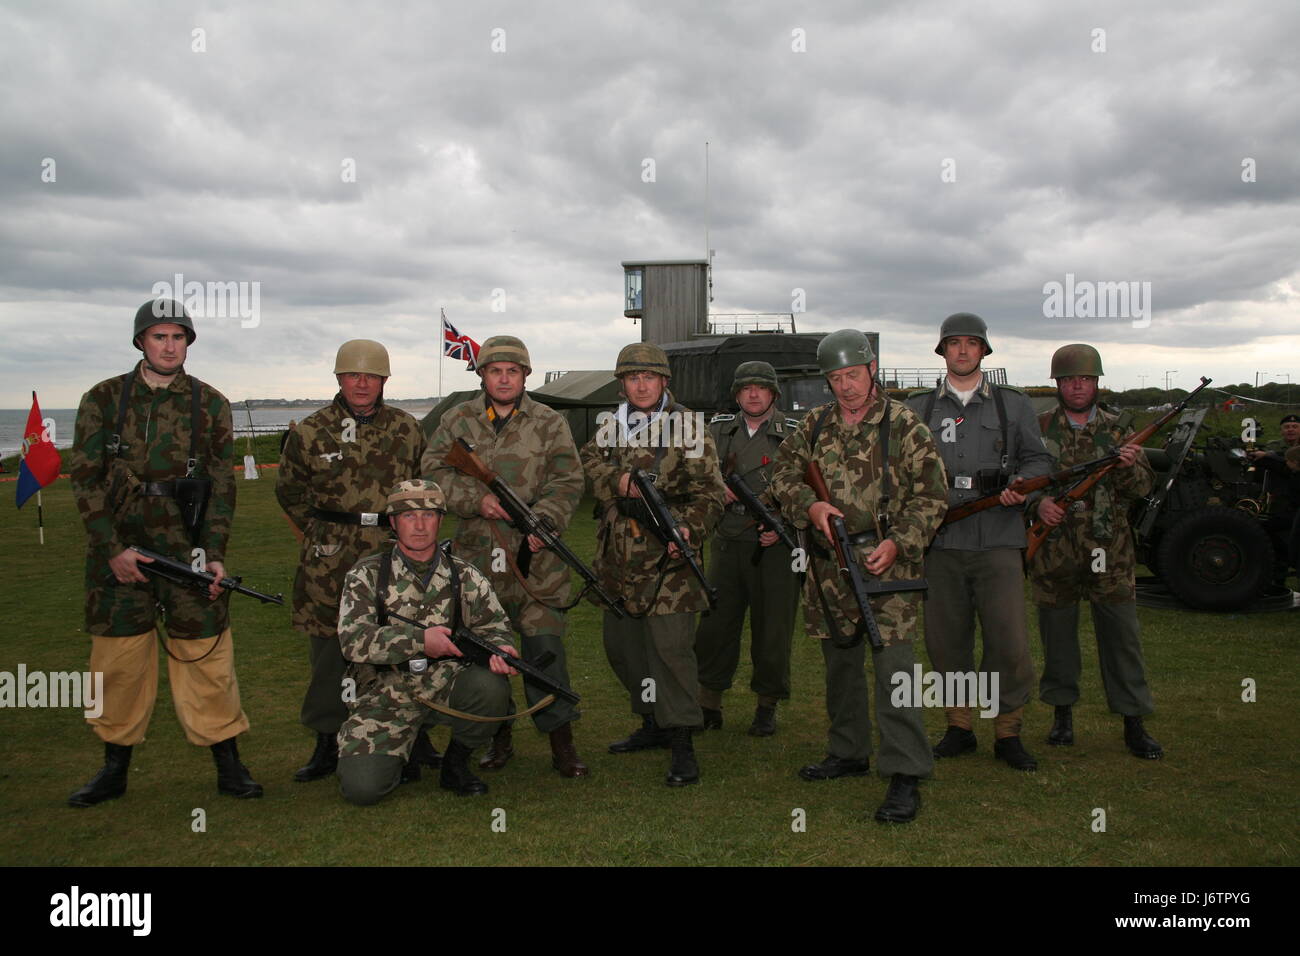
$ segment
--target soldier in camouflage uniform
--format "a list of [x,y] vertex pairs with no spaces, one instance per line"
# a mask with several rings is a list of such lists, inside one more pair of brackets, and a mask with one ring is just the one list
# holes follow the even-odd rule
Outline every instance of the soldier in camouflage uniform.
[[[388,491],[400,480],[418,477],[426,440],[418,422],[409,413],[383,403],[383,387],[390,374],[388,351],[379,342],[353,339],[339,347],[334,370],[340,389],[331,405],[308,416],[290,433],[282,451],[275,496],[293,525],[301,531],[300,555],[293,596],[292,626],[308,636],[311,677],[301,710],[301,722],[316,734],[316,747],[307,764],[295,772],[294,779],[302,783],[332,775],[337,763],[337,732],[347,714],[341,684],[345,666],[337,638],[339,600],[345,576],[359,558],[386,546],[391,540],[388,518],[382,512]],[[407,779],[418,778],[420,763],[437,767],[438,755],[424,734],[418,738]]]
[[606,592],[621,598],[628,615],[622,621],[606,610],[603,625],[604,646],[611,666],[629,694],[632,712],[642,717],[642,725],[627,738],[610,745],[611,754],[671,746],[672,757],[666,784],[680,787],[699,781],[691,734],[703,719],[698,700],[698,673],[694,650],[695,614],[708,608],[708,597],[675,546],[665,547],[646,526],[644,503],[631,485],[631,472],[639,467],[656,476],[655,484],[681,526],[687,544],[697,551],[718,520],[726,497],[713,440],[696,414],[674,402],[667,388],[671,372],[664,350],[650,343],[633,343],[620,351],[615,371],[627,399],[613,413],[603,412],[597,434],[580,452],[597,501],[598,529],[594,571]]
[[[85,628],[92,636],[90,672],[104,674],[104,703],[101,715],[88,720],[105,744],[106,766],[68,801],[72,806],[87,807],[124,794],[133,746],[144,738],[156,699],[158,672],[156,616],[161,609],[167,634],[168,669],[177,715],[191,744],[211,747],[218,769],[218,792],[238,797],[260,797],[263,791],[240,762],[235,737],[250,727],[240,703],[228,612],[229,593],[213,584],[206,595],[141,571],[150,561],[129,548],[134,544],[190,564],[194,548],[216,579],[225,578],[224,560],[235,506],[231,409],[223,394],[185,373],[183,364],[197,333],[181,302],[158,298],[142,305],[135,315],[133,343],[145,356],[130,373],[101,382],[83,396],[77,413],[75,442],[69,458],[70,479],[87,532]],[[188,529],[181,506],[195,487],[187,478],[210,483],[206,514]]]
[[[1080,651],[1078,640],[1078,601],[1085,596],[1090,602],[1104,689],[1111,711],[1123,715],[1125,744],[1136,757],[1155,759],[1164,755],[1161,746],[1145,732],[1142,717],[1155,709],[1147,683],[1135,603],[1135,550],[1127,516],[1130,504],[1151,491],[1155,477],[1139,445],[1129,444],[1118,448],[1120,464],[1066,511],[1048,494],[1030,498],[1040,519],[1053,529],[1029,563],[1033,600],[1037,606],[1044,649],[1044,669],[1040,684],[1040,699],[1056,708],[1048,744],[1073,745],[1072,707],[1079,697]],[[1131,430],[1126,416],[1102,407],[1096,400],[1098,379],[1103,374],[1100,356],[1090,345],[1065,345],[1052,356],[1051,375],[1057,382],[1059,407],[1039,417],[1044,443],[1062,469],[1109,453]]]
[[[941,527],[926,555],[925,641],[934,669],[941,674],[975,674],[974,633],[978,615],[983,649],[980,670],[997,675],[998,711],[994,721],[994,755],[1015,769],[1034,772],[1038,764],[1022,745],[1021,730],[1024,707],[1032,695],[1034,667],[1030,656],[1024,595],[1024,496],[1003,487],[1017,477],[1030,478],[1050,473],[1051,459],[1044,448],[1032,404],[1021,390],[991,383],[981,370],[982,357],[992,352],[985,321],[971,313],[957,313],[944,320],[935,352],[944,357],[948,372],[935,388],[913,392],[906,403],[936,435],[950,481],[949,505],[954,508],[1002,488],[1001,505]],[[953,757],[976,750],[971,701],[945,701],[946,733],[934,748],[935,757]]]
[[[730,688],[739,662],[742,632],[747,609],[750,615],[752,675],[750,687],[758,699],[754,717],[748,732],[752,736],[771,736],[776,731],[775,714],[778,702],[789,698],[791,641],[798,601],[798,577],[791,573],[792,554],[773,531],[759,532],[755,521],[728,486],[725,490],[727,506],[712,544],[709,577],[719,596],[718,608],[700,620],[695,647],[700,673],[700,699],[705,729],[722,727],[722,694]],[[709,427],[725,471],[737,471],[756,494],[766,499],[777,452],[792,425],[775,409],[780,390],[776,372],[769,363],[754,360],[737,366],[731,387],[740,409],[735,417],[714,421]]]
[[[864,674],[865,640],[848,649],[837,647],[833,635],[855,629],[861,616],[852,592],[841,580],[829,540],[828,515],[842,515],[862,568],[883,582],[921,577],[924,552],[947,510],[945,469],[929,430],[904,404],[887,399],[874,381],[876,362],[866,335],[853,329],[827,334],[818,347],[818,362],[837,401],[811,411],[780,448],[772,489],[784,512],[800,528],[816,527],[818,533],[807,532],[812,558],[803,599],[807,634],[821,639],[826,669],[827,708],[831,723],[827,758],[799,771],[805,780],[867,775],[872,745],[869,695]],[[892,593],[871,600],[884,648],[872,651],[876,718],[882,738],[878,771],[891,783],[874,817],[881,822],[909,822],[921,806],[917,780],[932,773],[933,763],[919,708],[912,705],[913,695],[896,692],[893,677],[903,675],[903,691],[913,683],[914,642],[919,601],[917,593]],[[822,503],[805,480],[806,467],[817,461],[832,501]],[[888,436],[887,472],[882,472],[882,438]]]
[[[531,556],[526,577],[517,562],[522,536],[510,523],[496,496],[481,482],[445,465],[444,458],[459,438],[471,445],[478,457],[539,515],[549,519],[560,534],[568,525],[583,493],[584,479],[569,427],[563,416],[529,396],[524,386],[532,364],[524,343],[513,336],[494,336],[483,342],[478,355],[478,373],[483,380],[484,396],[460,404],[443,415],[423,459],[422,472],[444,488],[450,509],[460,517],[455,539],[458,554],[481,570],[502,567],[493,555],[499,548],[507,565],[492,575],[495,591],[519,636],[525,659],[534,660],[548,652],[555,657],[544,672],[563,685],[570,686],[563,640],[570,587],[569,568],[534,535],[527,540]],[[575,750],[571,724],[581,715],[573,704],[559,700],[532,716],[536,728],[550,737],[554,768],[564,777],[585,777],[590,772]],[[511,723],[502,723],[479,767],[500,770],[513,755]],[[532,683],[523,685],[530,706],[545,694]]]
[[[340,756],[337,767],[342,795],[352,804],[373,805],[398,786],[411,751],[426,722],[450,724],[453,737],[440,766],[440,786],[463,796],[487,793],[488,787],[469,770],[468,761],[473,749],[488,742],[494,723],[481,719],[504,716],[509,698],[508,675],[516,672],[498,657],[490,657],[488,668],[456,660],[463,654],[449,638],[458,615],[463,625],[513,655],[508,620],[487,579],[467,562],[447,556],[437,545],[438,528],[446,508],[444,496],[435,482],[417,479],[400,482],[388,497],[386,509],[398,538],[395,547],[363,558],[347,573],[341,598],[338,637],[357,695],[339,735]],[[422,628],[387,617],[392,612],[427,624]]]

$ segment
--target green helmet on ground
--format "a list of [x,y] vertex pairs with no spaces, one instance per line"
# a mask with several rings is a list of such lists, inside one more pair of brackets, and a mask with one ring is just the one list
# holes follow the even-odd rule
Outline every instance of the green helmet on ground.
[[944,320],[941,326],[939,341],[935,349],[936,354],[942,355],[944,343],[947,338],[954,336],[971,336],[979,339],[983,342],[985,349],[985,354],[991,354],[993,350],[988,340],[987,324],[982,318],[975,314],[967,312],[959,312],[951,315]]
[[627,345],[620,352],[616,363],[615,376],[619,377],[634,372],[649,372],[671,377],[671,371],[666,353],[657,345],[642,342]]
[[1099,377],[1104,374],[1100,355],[1094,347],[1086,344],[1071,344],[1059,348],[1052,356],[1050,377],[1054,379],[1072,376],[1094,376]]
[[493,362],[510,362],[521,366],[530,374],[532,370],[530,356],[524,343],[517,337],[506,335],[488,337],[480,347],[476,361],[477,369],[481,372],[483,367]]
[[846,329],[830,333],[823,338],[817,347],[817,359],[820,370],[824,375],[837,370],[858,365],[868,365],[876,359],[866,334],[858,330]]
[[197,336],[192,320],[182,303],[173,299],[156,298],[148,301],[139,307],[135,315],[132,342],[137,349],[143,350],[139,340],[141,335],[151,327],[161,324],[175,324],[186,330],[187,345],[192,344]]
[[768,388],[777,396],[781,395],[777,374],[772,365],[764,361],[755,360],[742,363],[735,370],[731,390],[733,396],[743,387],[747,385],[756,385]]
[[386,514],[393,515],[408,511],[429,510],[446,513],[446,505],[444,493],[435,481],[427,479],[408,479],[399,483],[388,495],[386,505]]
[[388,352],[382,344],[376,341],[365,339],[357,339],[346,342],[338,349],[334,370],[335,374],[348,373],[374,374],[387,379],[391,375]]

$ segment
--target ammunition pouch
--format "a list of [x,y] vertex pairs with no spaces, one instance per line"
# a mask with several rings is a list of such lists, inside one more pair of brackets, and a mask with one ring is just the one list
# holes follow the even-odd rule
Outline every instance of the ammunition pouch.
[[985,468],[976,472],[974,484],[979,496],[987,496],[998,492],[1007,482],[1007,475],[1001,468]]
[[207,508],[212,492],[212,480],[207,478],[184,477],[172,480],[173,494],[181,514],[182,520],[191,537],[191,542],[197,545]]

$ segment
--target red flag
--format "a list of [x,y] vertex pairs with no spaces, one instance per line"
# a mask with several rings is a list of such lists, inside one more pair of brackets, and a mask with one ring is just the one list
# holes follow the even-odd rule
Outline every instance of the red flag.
[[34,494],[42,488],[57,479],[61,464],[60,456],[45,430],[35,391],[33,391],[33,403],[23,434],[23,457],[20,464],[17,486],[16,504],[19,508]]
[[467,370],[472,371],[477,368],[477,358],[480,345],[467,335],[461,335],[446,318],[445,313],[441,315],[444,339],[444,354],[457,359],[467,360]]

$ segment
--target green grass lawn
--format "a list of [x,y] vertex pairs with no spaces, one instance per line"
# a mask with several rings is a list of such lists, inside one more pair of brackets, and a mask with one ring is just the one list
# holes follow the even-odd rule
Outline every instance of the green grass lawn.
[[[746,689],[727,694],[725,730],[696,736],[702,784],[677,790],[663,786],[667,751],[613,756],[604,747],[634,727],[624,694],[603,657],[597,608],[586,604],[572,612],[568,643],[575,689],[584,697],[575,739],[593,774],[586,780],[563,780],[551,770],[547,740],[527,725],[516,730],[516,757],[503,772],[485,776],[492,790],[483,798],[458,798],[438,789],[435,772],[370,809],[345,805],[333,780],[295,784],[290,775],[309,755],[314,738],[297,720],[308,671],[305,640],[289,627],[289,611],[232,597],[238,676],[252,730],[239,741],[243,758],[267,792],[263,800],[243,802],[217,796],[211,754],[186,743],[172,710],[164,675],[148,739],[135,750],[127,796],[85,811],[67,808],[65,798],[99,769],[103,748],[75,709],[0,709],[0,864],[108,865],[393,864],[709,864],[1218,865],[1295,864],[1297,853],[1297,765],[1292,704],[1297,698],[1297,614],[1217,615],[1139,609],[1149,675],[1159,710],[1147,726],[1168,752],[1163,762],[1138,761],[1122,745],[1120,720],[1104,708],[1088,614],[1083,614],[1084,697],[1076,712],[1077,745],[1062,750],[1044,745],[1052,710],[1035,700],[1028,708],[1026,742],[1041,764],[1038,774],[1017,774],[991,758],[991,728],[984,722],[977,754],[941,763],[923,789],[922,815],[909,827],[882,827],[869,819],[886,786],[878,777],[805,784],[794,771],[824,754],[826,724],[820,652],[798,627],[793,663],[794,697],[779,712],[778,736],[762,740],[745,736],[754,700]],[[21,512],[0,505],[0,623],[0,672],[85,670],[91,642],[81,629],[84,536],[68,483],[62,479],[45,491],[46,544],[37,545],[34,501]],[[296,545],[273,497],[274,471],[255,482],[242,481],[228,568],[258,589],[290,593]],[[566,539],[588,561],[595,530],[588,501]],[[931,709],[925,719],[932,740],[943,732],[942,711]],[[1240,700],[1246,677],[1257,684],[1257,703]],[[1106,832],[1093,831],[1094,808],[1106,810]],[[206,832],[192,831],[195,809],[206,813]],[[795,809],[806,813],[806,832],[792,830]],[[505,812],[505,833],[492,829],[496,809]],[[1033,611],[1030,638],[1041,666]],[[747,664],[736,683],[747,688]]]

